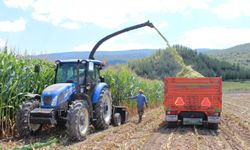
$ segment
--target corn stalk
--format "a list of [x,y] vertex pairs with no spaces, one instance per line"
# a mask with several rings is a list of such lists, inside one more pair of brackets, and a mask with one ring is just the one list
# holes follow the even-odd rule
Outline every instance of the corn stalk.
[[118,67],[110,67],[105,70],[105,71],[101,73],[103,74],[105,78],[105,82],[109,85],[112,95],[114,105],[129,104],[129,106],[133,107],[135,106],[135,102],[130,100],[130,96],[138,94],[139,89],[142,89],[147,97],[150,104],[162,102],[163,98],[163,85],[162,81],[145,79],[138,76],[133,72],[125,65],[121,65]]
[[[24,96],[26,92],[35,93],[41,93],[44,88],[48,85],[52,83],[53,75],[53,69],[52,65],[45,61],[32,59],[25,56],[16,55],[14,52],[9,52],[6,46],[0,53],[0,125],[1,129],[0,133],[0,137],[14,136],[15,120],[15,112],[25,99]],[[41,67],[41,72],[38,74],[34,72],[34,66],[38,63]]]

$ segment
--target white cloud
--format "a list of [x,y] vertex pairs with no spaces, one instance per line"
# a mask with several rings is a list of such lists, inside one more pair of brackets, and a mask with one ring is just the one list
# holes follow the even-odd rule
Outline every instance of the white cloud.
[[62,24],[61,23],[61,27],[63,27],[69,29],[79,29],[80,27],[80,25],[74,22],[67,22]]
[[32,18],[34,18],[36,20],[44,22],[49,22],[49,20],[47,16],[38,14],[36,13],[32,13]]
[[32,17],[37,20],[46,22],[51,23],[55,26],[59,26],[67,22],[75,22],[79,23],[84,24],[88,23],[107,28],[113,28],[125,23],[130,22],[136,23],[142,20],[147,20],[147,13],[177,13],[188,14],[191,9],[207,9],[209,4],[211,0],[174,0],[156,0],[152,1],[138,0],[134,1],[134,0],[107,0],[103,1],[95,0],[36,0],[33,2],[28,3],[23,6],[19,0],[10,0],[12,1],[11,5],[6,2],[10,7],[17,7],[24,8],[29,6],[32,10]]
[[73,51],[91,51],[95,44],[95,42],[91,41],[93,42],[90,42],[76,46],[73,48]]
[[157,28],[162,29],[167,28],[168,27],[168,23],[169,22],[164,21],[160,22],[158,25],[157,23]]
[[[119,43],[109,42],[109,44],[105,44],[105,43],[97,50],[100,51],[105,51],[124,50],[141,49],[146,49],[144,48],[151,49],[159,49],[160,47],[161,46],[147,43],[134,43],[136,42],[132,43],[131,42],[127,43]],[[73,48],[74,51],[91,51],[95,43],[93,42],[89,42],[91,43],[82,44]]]
[[[144,32],[146,31],[147,32],[148,31],[147,28],[143,28],[143,29],[138,30],[128,33],[120,34],[120,35],[110,39],[101,44],[99,48],[98,47],[98,51],[107,51],[122,50],[141,49],[158,49],[166,46],[163,40],[151,29],[151,38],[159,38],[159,42],[158,40],[156,43],[151,40],[142,38],[142,36],[146,36],[140,33],[142,33],[149,34]],[[92,49],[98,41],[94,42],[95,41],[91,41],[91,42],[80,44],[79,45],[74,47],[73,50],[76,51],[91,51]]]
[[19,32],[25,30],[26,25],[26,21],[24,19],[20,18],[20,19],[13,21],[0,21],[0,32]]
[[216,26],[212,27],[204,27],[196,29],[195,29],[185,32],[183,39],[176,43],[180,44],[193,48],[212,48],[217,49],[217,48],[221,49],[226,48],[240,44],[245,43],[249,43],[250,41],[249,37],[250,33],[250,28],[231,28],[225,27]]
[[4,0],[5,5],[7,5],[9,7],[20,8],[25,9],[29,7],[33,4],[33,0]]
[[0,38],[0,48],[2,48],[6,45],[6,41]]
[[[130,41],[117,42],[117,40],[115,39],[113,39],[103,43],[98,49],[98,51],[106,51],[123,50],[140,49],[146,49],[144,48],[155,49],[159,49],[162,45],[153,44],[142,42],[128,42]],[[79,45],[73,48],[74,51],[91,51],[93,47],[94,47],[96,43],[92,41],[92,42],[87,43]]]
[[250,4],[250,0],[229,0],[225,3],[219,4],[219,5],[212,9],[212,12],[218,15],[219,18],[226,19],[233,19],[238,17],[245,16],[250,17],[250,10],[249,8]]

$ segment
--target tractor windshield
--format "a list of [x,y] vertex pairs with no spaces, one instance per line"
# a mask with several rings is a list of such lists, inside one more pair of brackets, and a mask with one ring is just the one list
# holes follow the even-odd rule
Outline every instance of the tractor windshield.
[[56,83],[77,83],[78,79],[77,73],[78,71],[78,64],[79,66],[79,80],[80,84],[83,84],[85,76],[85,65],[80,63],[59,63],[57,67],[56,79]]

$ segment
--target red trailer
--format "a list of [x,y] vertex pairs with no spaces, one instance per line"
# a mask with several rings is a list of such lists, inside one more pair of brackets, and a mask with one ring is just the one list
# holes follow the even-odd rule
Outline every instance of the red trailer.
[[208,127],[212,129],[218,129],[218,125],[220,122],[220,117],[222,109],[222,79],[219,77],[190,78],[185,78],[167,77],[164,80],[165,89],[164,90],[164,105],[166,116],[166,120],[168,124],[168,127],[173,127],[177,126],[177,123],[180,122],[184,125],[199,125],[208,124]]

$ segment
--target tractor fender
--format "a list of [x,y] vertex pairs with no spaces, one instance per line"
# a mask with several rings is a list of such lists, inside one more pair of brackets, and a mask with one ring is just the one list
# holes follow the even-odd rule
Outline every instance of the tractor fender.
[[109,86],[105,83],[98,83],[95,88],[91,98],[93,104],[94,104],[98,103],[99,99],[99,97],[103,89],[104,88]]
[[30,93],[26,93],[24,96],[30,99],[38,99],[38,101],[41,97],[41,95],[37,94]]

